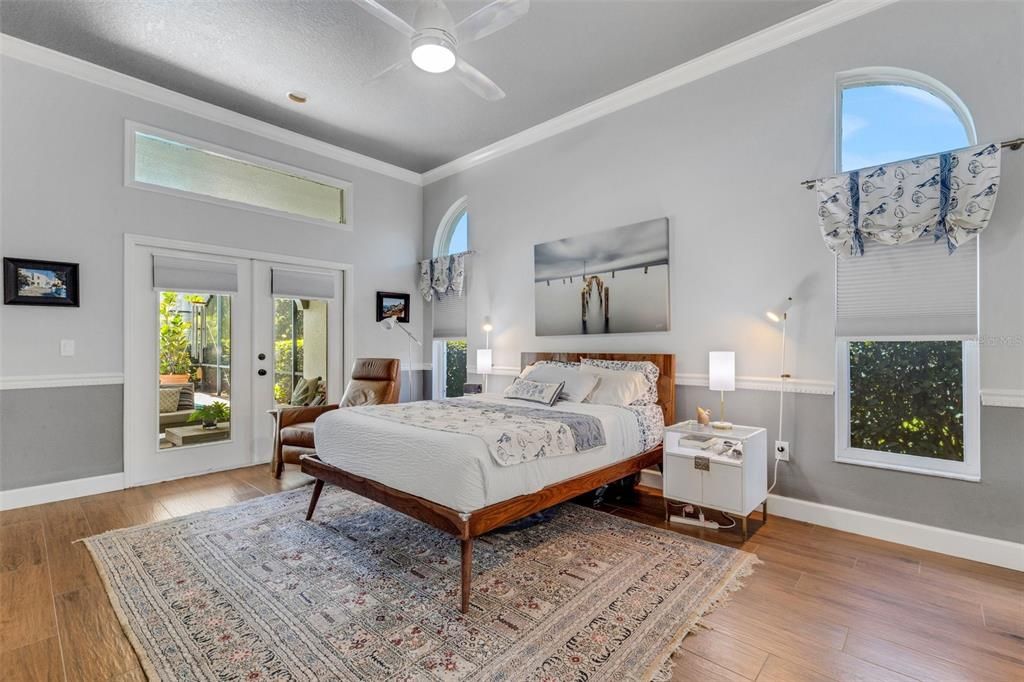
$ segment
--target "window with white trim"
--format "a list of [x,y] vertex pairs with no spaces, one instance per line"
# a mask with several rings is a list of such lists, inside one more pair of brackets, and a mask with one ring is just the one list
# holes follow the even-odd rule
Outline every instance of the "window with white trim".
[[[461,296],[448,296],[435,300],[433,306],[433,338],[434,396],[438,398],[463,396],[467,374],[467,308],[465,294]],[[452,205],[440,222],[434,244],[433,257],[462,253],[468,250],[468,235],[469,223],[467,198],[463,197]]]
[[327,224],[338,227],[349,225],[351,183],[190,138],[129,122],[127,126],[127,152],[126,185],[311,222]]
[[[897,246],[868,242],[863,257],[839,257],[836,264],[836,461],[969,480],[980,480],[980,417],[978,340],[978,239],[968,242],[953,255],[927,238]],[[926,75],[899,69],[879,68],[844,73],[837,79],[837,170],[843,172],[947,151],[976,144],[975,130],[967,106],[947,87]]]

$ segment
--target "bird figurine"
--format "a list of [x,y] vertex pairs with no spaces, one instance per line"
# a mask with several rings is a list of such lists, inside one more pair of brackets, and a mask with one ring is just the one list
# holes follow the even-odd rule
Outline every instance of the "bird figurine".
[[711,420],[711,415],[710,411],[698,406],[696,411],[697,421],[700,425],[705,426],[709,425]]

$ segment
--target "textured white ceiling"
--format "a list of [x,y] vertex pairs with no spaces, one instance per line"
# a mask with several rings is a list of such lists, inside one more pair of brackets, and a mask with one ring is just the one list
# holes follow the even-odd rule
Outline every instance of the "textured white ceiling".
[[[1,0],[0,31],[271,123],[419,172],[427,170],[821,4],[819,0],[534,0],[527,16],[506,29],[464,47],[461,54],[507,92],[506,99],[490,104],[469,92],[448,74],[433,75],[409,68],[368,86],[363,82],[407,53],[408,40],[346,0]],[[487,3],[481,0],[451,0],[448,4],[456,22]],[[416,2],[381,0],[384,5],[412,24]],[[292,105],[284,95],[292,89],[311,95],[307,105]]]

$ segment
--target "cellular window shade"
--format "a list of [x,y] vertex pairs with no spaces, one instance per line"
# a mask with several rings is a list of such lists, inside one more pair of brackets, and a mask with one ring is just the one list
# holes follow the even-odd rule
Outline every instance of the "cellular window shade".
[[836,274],[836,335],[842,337],[900,336],[932,335],[973,336],[978,334],[978,238],[963,244],[951,255],[943,244],[926,237],[898,246],[868,243],[863,257],[838,257]]
[[467,310],[465,294],[459,295],[453,295],[449,294],[439,298],[435,298],[433,305],[433,315],[434,339],[452,339],[465,338],[467,334]]
[[331,275],[278,268],[272,268],[272,294],[278,297],[300,299],[333,299],[335,290],[334,279]]
[[193,293],[205,293],[230,294],[238,292],[238,276],[236,264],[231,262],[204,260],[158,255],[153,255],[153,281],[155,289],[160,290]]

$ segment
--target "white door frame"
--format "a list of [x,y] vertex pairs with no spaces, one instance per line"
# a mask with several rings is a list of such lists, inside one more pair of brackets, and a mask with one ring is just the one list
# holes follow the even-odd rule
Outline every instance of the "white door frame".
[[[279,263],[342,271],[342,308],[341,322],[343,326],[341,335],[343,360],[341,382],[346,384],[346,375],[354,361],[354,330],[353,319],[354,301],[353,264],[225,246],[143,235],[124,233],[123,284],[123,370],[124,374],[123,393],[123,452],[125,487],[140,485],[132,448],[136,420],[132,393],[131,366],[133,348],[131,333],[135,323],[131,298],[132,288],[137,285],[132,276],[139,247],[175,249],[210,255],[269,261]],[[255,372],[255,367],[251,366],[239,370]],[[252,457],[254,464],[257,460],[255,451]]]

